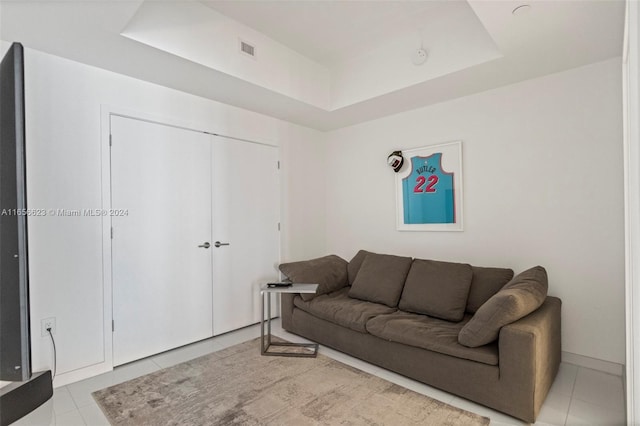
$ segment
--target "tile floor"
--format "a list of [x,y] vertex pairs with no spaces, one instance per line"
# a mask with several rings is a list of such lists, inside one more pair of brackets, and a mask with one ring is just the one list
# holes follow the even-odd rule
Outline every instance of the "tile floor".
[[[252,326],[243,329],[157,355],[119,367],[111,372],[55,389],[53,398],[33,412],[18,421],[14,425],[60,425],[65,426],[88,425],[92,426],[109,425],[92,396],[91,392],[234,345],[259,336],[259,326]],[[557,377],[544,404],[536,425],[625,425],[623,385],[620,377],[566,363],[562,363]],[[367,363],[326,347],[320,347],[320,353],[357,368],[449,404],[489,417],[492,425],[523,425],[521,421],[506,415]],[[273,324],[273,333],[289,341],[306,341],[281,329],[278,319]]]

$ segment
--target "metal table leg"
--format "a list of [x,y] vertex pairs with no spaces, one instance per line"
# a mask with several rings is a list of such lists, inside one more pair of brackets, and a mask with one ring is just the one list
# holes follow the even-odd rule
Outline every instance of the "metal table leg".
[[260,322],[261,332],[261,354],[264,355],[266,351],[267,347],[265,345],[265,332],[264,334],[265,318],[264,305],[265,293],[264,291],[260,291],[261,305],[261,318]]
[[[268,356],[301,357],[316,357],[318,350],[318,343],[301,343],[279,342],[271,342],[271,292],[261,291],[261,355]],[[314,350],[312,352],[300,353],[294,353],[278,351],[267,351],[272,347],[298,347],[312,349]],[[267,319],[265,320],[265,298],[267,305]],[[265,321],[267,327],[267,332],[265,336]]]

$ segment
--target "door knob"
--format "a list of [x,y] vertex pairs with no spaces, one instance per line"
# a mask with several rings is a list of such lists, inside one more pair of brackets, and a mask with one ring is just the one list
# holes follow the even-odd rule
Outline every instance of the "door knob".
[[229,243],[222,243],[218,241],[217,240],[214,244],[215,247],[218,248],[222,246],[228,246],[231,244]]
[[207,249],[211,246],[209,242],[205,242],[205,243],[198,246],[198,247]]

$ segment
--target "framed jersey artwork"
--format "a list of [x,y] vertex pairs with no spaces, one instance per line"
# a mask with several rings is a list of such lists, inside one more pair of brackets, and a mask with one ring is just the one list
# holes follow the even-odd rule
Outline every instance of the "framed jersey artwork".
[[396,176],[397,229],[404,231],[463,231],[462,204],[463,199],[462,182],[462,141],[446,143],[401,151],[406,160]]

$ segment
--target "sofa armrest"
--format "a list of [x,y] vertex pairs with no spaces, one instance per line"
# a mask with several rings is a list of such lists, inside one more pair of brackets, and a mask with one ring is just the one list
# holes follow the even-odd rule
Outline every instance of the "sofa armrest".
[[544,303],[535,311],[523,318],[502,328],[499,337],[499,355],[500,379],[508,383],[510,388],[507,392],[524,393],[533,396],[533,400],[525,402],[532,405],[524,407],[535,415],[530,420],[535,419],[553,381],[557,373],[561,359],[561,300],[555,297],[547,297]]

